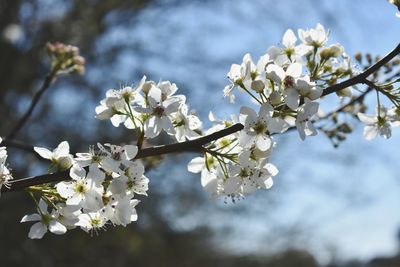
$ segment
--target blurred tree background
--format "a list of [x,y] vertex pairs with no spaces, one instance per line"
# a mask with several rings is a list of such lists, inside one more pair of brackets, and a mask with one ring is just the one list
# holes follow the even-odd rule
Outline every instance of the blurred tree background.
[[[151,80],[170,79],[188,96],[188,101],[204,121],[209,110],[214,109],[219,116],[237,112],[238,106],[220,105],[225,101],[220,97],[226,72],[232,63],[239,62],[243,53],[250,52],[260,55],[269,46],[277,43],[286,28],[313,27],[322,18],[335,33],[334,41],[352,44],[351,30],[346,30],[334,13],[345,5],[347,1],[339,1],[333,6],[327,1],[309,0],[299,7],[288,1],[279,2],[256,0],[252,1],[116,0],[85,0],[63,1],[41,0],[0,0],[0,135],[5,136],[27,108],[33,94],[39,87],[50,66],[43,49],[47,41],[57,41],[78,46],[86,60],[86,74],[82,76],[72,75],[59,78],[41,100],[37,109],[16,139],[27,144],[54,147],[63,140],[68,140],[72,151],[84,151],[97,142],[129,143],[132,138],[130,131],[113,128],[109,122],[101,122],[94,119],[94,108],[107,90],[137,81],[146,73]],[[275,189],[245,200],[248,204],[226,204],[210,201],[201,188],[198,176],[187,173],[185,165],[193,155],[170,155],[159,167],[151,169],[147,175],[151,179],[149,195],[138,207],[139,220],[125,228],[113,228],[92,237],[77,229],[63,236],[46,235],[43,240],[35,241],[27,239],[28,225],[18,225],[23,215],[34,210],[33,203],[22,193],[10,193],[0,196],[0,266],[129,266],[306,266],[400,266],[400,254],[392,251],[393,256],[381,257],[375,255],[355,260],[342,259],[336,252],[335,244],[328,239],[324,248],[317,247],[310,251],[308,246],[301,247],[314,234],[312,228],[323,223],[317,215],[311,222],[303,219],[302,210],[287,225],[285,214],[278,220],[267,212],[280,207],[280,199],[286,191]],[[46,167],[34,155],[9,147],[9,162],[17,178],[46,172]],[[359,207],[368,203],[370,195],[333,186],[329,180],[308,180],[318,193],[334,191],[335,197],[349,199],[345,204]],[[355,161],[354,151],[334,151],[325,151],[325,160],[330,159],[331,168],[340,163],[346,168]],[[280,166],[289,166],[286,161],[293,153],[289,140],[282,137],[287,144],[282,146]],[[263,228],[258,240],[244,238],[247,232],[256,232]],[[256,228],[246,220],[249,214],[258,213]],[[231,38],[217,44],[214,38],[222,33]],[[295,171],[298,176],[304,175],[304,168],[300,164]],[[317,17],[310,25],[304,18],[313,14]],[[310,159],[323,152],[308,150]],[[356,9],[364,1],[354,1],[352,7]],[[337,162],[331,159],[336,154],[343,158]],[[296,19],[288,20],[292,15],[305,13]],[[386,52],[392,44],[388,43],[381,52]],[[320,139],[319,143],[329,146],[329,142]],[[335,219],[335,214],[329,214],[328,220]],[[256,47],[251,45],[255,40],[260,44]],[[278,182],[275,186],[283,188],[283,183]],[[306,211],[315,214],[312,206]],[[360,8],[360,16],[366,13]],[[346,188],[354,184],[345,184]],[[371,37],[371,42],[378,41]],[[304,22],[297,24],[303,18]]]

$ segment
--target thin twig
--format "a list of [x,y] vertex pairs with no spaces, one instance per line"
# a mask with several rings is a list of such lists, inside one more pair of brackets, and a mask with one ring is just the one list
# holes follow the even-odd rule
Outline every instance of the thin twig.
[[393,50],[384,57],[378,61],[373,65],[361,73],[349,79],[337,84],[331,86],[324,89],[322,96],[325,96],[334,93],[351,86],[356,85],[354,84],[364,83],[364,80],[370,75],[375,72],[381,67],[387,63],[400,53],[400,42]]
[[49,88],[52,81],[53,81],[55,77],[57,72],[57,68],[52,68],[52,70],[46,77],[40,89],[34,95],[31,102],[30,106],[23,116],[20,119],[10,132],[6,137],[7,140],[12,140],[22,128],[26,123],[33,112],[41,97],[45,91]]
[[330,112],[324,116],[318,119],[318,121],[324,120],[336,113],[339,113],[343,111],[350,106],[362,100],[368,93],[372,91],[372,87],[368,87],[366,91],[365,91],[359,95],[353,98],[352,99],[352,100],[336,109],[336,110]]

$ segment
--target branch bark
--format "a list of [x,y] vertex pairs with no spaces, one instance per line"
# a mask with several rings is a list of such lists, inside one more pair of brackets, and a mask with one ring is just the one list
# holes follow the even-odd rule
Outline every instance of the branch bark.
[[[238,123],[229,127],[206,136],[197,139],[175,144],[157,146],[149,148],[141,149],[138,153],[135,159],[139,159],[154,156],[172,153],[181,152],[198,152],[202,151],[203,145],[207,144],[213,141],[223,137],[239,131],[243,129],[243,124]],[[25,188],[30,186],[53,182],[58,182],[71,179],[69,175],[69,170],[65,171],[42,175],[29,177],[16,180],[11,180],[9,188],[5,187],[2,188],[2,192],[5,192],[21,190]]]
[[391,60],[400,53],[400,42],[393,50],[380,60],[378,61],[373,65],[361,73],[349,79],[337,84],[330,86],[325,89],[324,90],[322,96],[325,96],[339,91],[351,86],[356,85],[354,84],[364,83],[367,77],[378,70],[380,68]]

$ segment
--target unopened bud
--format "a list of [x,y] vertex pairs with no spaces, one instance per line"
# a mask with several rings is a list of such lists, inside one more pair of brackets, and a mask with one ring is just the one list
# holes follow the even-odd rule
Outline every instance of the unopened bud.
[[264,82],[260,80],[257,80],[252,82],[251,87],[252,89],[259,93],[262,93],[265,87],[265,86]]
[[281,94],[277,91],[272,92],[269,96],[269,102],[274,106],[278,105],[282,103],[282,98]]
[[354,57],[355,57],[356,61],[360,63],[361,65],[362,61],[362,56],[360,52],[357,52]]

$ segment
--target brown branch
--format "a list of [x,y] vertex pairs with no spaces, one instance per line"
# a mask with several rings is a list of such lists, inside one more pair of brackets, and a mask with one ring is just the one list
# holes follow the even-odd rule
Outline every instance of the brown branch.
[[3,140],[0,145],[3,146],[10,148],[14,148],[22,150],[28,152],[36,154],[35,150],[34,152],[34,147],[26,144],[22,142],[15,140],[9,140],[5,139],[7,140]]
[[333,114],[338,113],[343,111],[350,106],[362,100],[368,93],[372,91],[373,88],[372,87],[368,87],[366,91],[357,96],[352,98],[349,102],[341,106],[335,110],[330,112],[324,116],[318,119],[318,121],[324,120],[332,116]]
[[361,73],[349,79],[337,84],[331,86],[324,89],[322,96],[325,96],[339,91],[351,86],[356,85],[354,84],[364,83],[364,82],[368,76],[375,72],[381,67],[387,63],[400,53],[400,42],[393,50],[384,57],[378,61],[373,65]]
[[56,75],[57,71],[57,68],[52,68],[52,70],[46,77],[40,89],[34,95],[32,99],[30,106],[23,116],[20,119],[17,123],[6,137],[6,140],[12,140],[16,135],[22,128],[25,125],[29,118],[32,114],[36,106],[44,92],[48,89],[51,83],[54,79]]
[[[175,144],[157,146],[149,148],[141,149],[135,158],[136,159],[144,158],[159,155],[172,153],[179,152],[198,152],[202,151],[202,146],[223,137],[239,131],[243,129],[243,124],[238,123],[229,127],[206,136],[197,139]],[[29,177],[10,181],[10,188],[3,187],[2,192],[14,191],[21,190],[25,188],[30,186],[53,182],[58,182],[70,179],[69,170],[65,171],[42,175]]]

